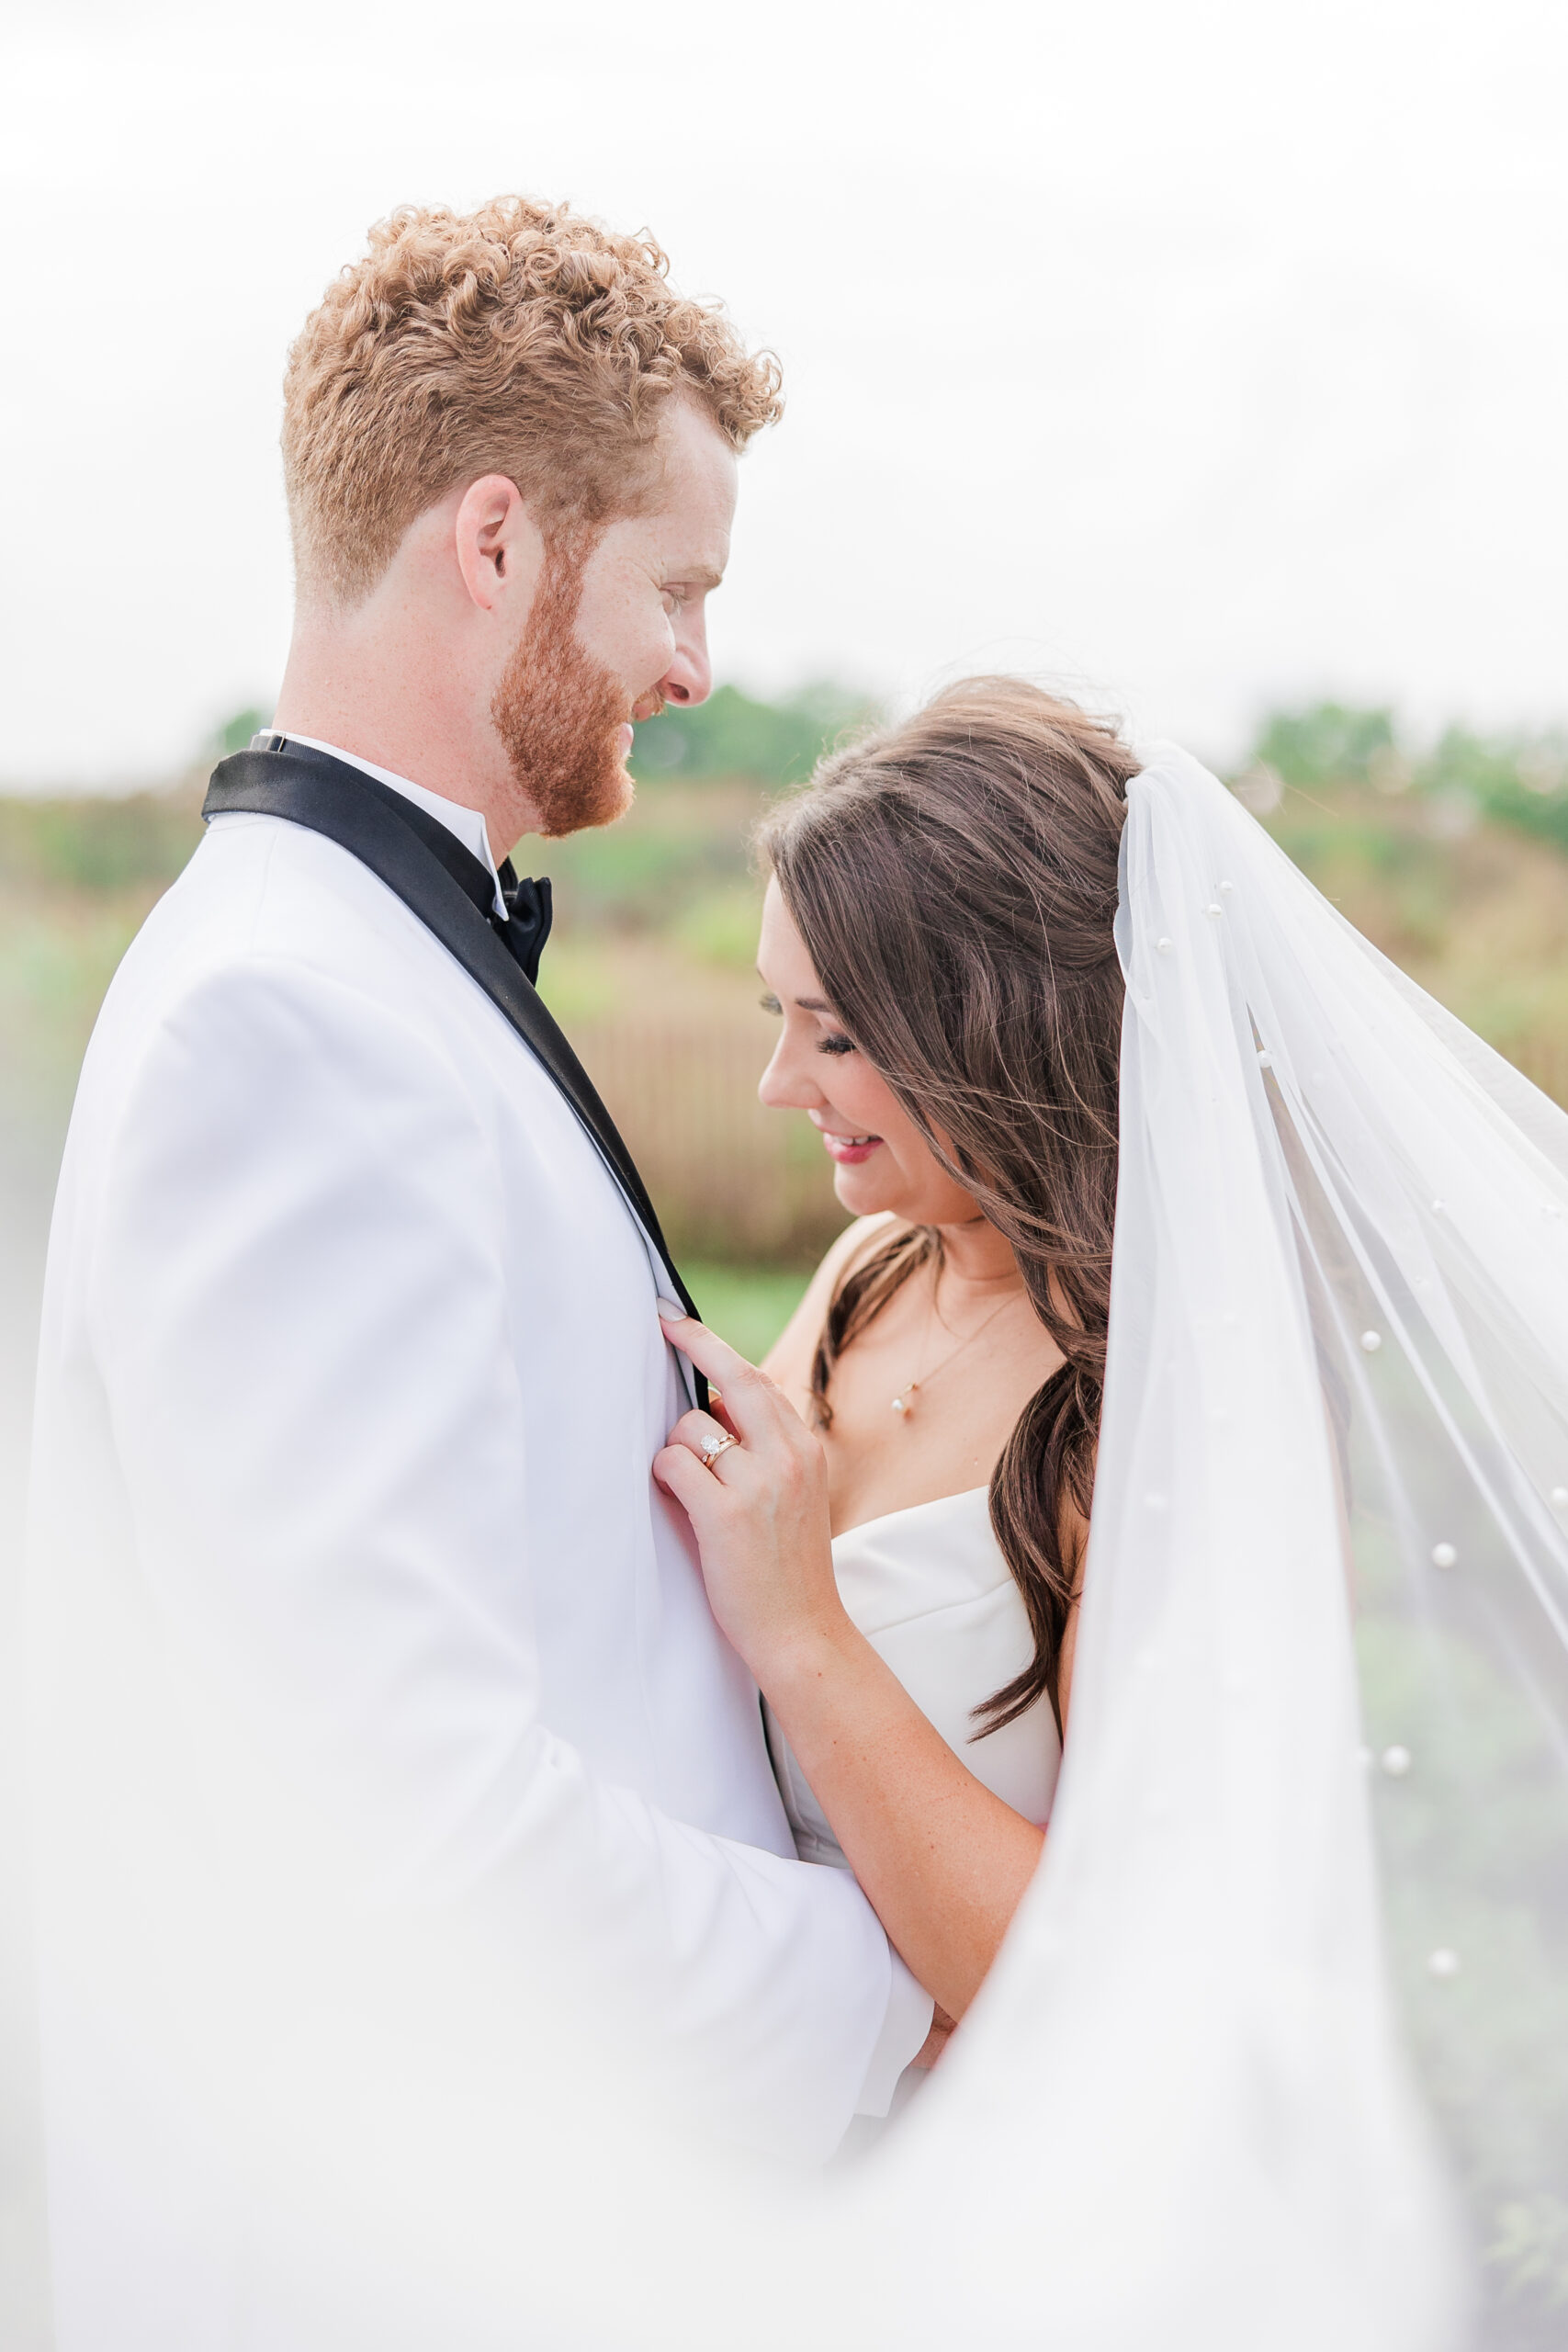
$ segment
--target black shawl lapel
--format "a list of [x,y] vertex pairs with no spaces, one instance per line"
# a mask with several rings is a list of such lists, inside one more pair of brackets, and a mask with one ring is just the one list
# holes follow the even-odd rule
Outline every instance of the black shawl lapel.
[[[444,860],[398,812],[397,799],[351,764],[306,746],[288,744],[286,748],[245,751],[220,762],[212,775],[203,808],[203,818],[237,811],[269,815],[321,833],[359,859],[418,917],[499,1008],[573,1109],[615,1180],[688,1314],[698,1312],[671,1259],[643,1181],[613,1120],[562,1033],[491,924]],[[699,1402],[706,1385],[698,1378]]]

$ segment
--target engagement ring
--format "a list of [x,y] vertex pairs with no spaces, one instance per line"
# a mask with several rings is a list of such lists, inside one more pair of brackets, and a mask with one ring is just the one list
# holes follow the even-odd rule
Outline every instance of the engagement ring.
[[727,1450],[737,1445],[739,1442],[732,1433],[723,1432],[716,1437],[704,1442],[698,1450],[705,1464],[712,1470],[718,1457]]

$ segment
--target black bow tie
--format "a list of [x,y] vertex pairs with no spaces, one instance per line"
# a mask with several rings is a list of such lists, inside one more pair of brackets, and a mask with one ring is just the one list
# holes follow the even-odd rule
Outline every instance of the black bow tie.
[[536,983],[540,958],[550,932],[553,917],[552,892],[548,878],[518,878],[509,856],[499,867],[499,878],[507,911],[504,921],[493,909],[493,899],[488,911],[491,922],[530,982]]
[[[450,828],[413,801],[360,770],[359,783],[403,822],[458,882],[503,941],[531,984],[536,983],[539,963],[552,923],[551,885],[546,877],[519,879],[509,857],[502,862],[497,876],[457,837]],[[251,750],[293,752],[296,757],[315,757],[307,747],[292,744],[285,734],[265,730],[252,738]],[[495,886],[499,878],[506,910],[504,917],[495,908]]]

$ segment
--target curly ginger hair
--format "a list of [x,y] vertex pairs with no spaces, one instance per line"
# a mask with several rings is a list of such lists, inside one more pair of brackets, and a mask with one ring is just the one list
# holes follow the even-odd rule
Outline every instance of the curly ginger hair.
[[411,524],[459,483],[496,471],[514,481],[545,529],[568,521],[593,526],[637,509],[658,478],[656,440],[664,406],[677,390],[693,397],[737,451],[782,412],[779,367],[771,353],[750,354],[719,306],[680,297],[669,287],[667,257],[649,235],[619,236],[567,207],[512,195],[463,216],[444,208],[401,208],[371,230],[367,253],[337,276],[290,350],[281,446],[301,593],[351,605],[372,589]]

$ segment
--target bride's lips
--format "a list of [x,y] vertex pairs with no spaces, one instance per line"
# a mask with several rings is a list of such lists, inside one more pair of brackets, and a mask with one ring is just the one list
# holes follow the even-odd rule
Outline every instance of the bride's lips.
[[883,1138],[874,1135],[856,1136],[842,1136],[820,1129],[825,1148],[836,1163],[846,1165],[862,1164],[882,1145]]

